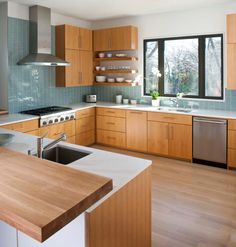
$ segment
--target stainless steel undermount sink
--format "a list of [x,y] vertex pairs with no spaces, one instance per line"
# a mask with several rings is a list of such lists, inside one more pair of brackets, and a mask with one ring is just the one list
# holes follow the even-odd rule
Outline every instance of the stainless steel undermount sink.
[[179,112],[188,113],[192,111],[191,109],[185,108],[177,108],[163,107],[158,107],[157,110],[160,111],[166,111]]
[[41,158],[51,161],[65,165],[67,165],[75,161],[85,157],[92,153],[82,150],[74,149],[60,145],[58,145],[48,150],[44,150]]

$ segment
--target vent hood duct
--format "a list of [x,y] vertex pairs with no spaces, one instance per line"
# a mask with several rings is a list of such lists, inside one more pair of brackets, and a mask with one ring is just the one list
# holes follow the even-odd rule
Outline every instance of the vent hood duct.
[[25,57],[18,62],[18,65],[26,65],[49,66],[69,66],[69,63],[51,54],[51,10],[48,8],[36,5],[29,8],[30,29],[29,32],[29,48],[30,54]]

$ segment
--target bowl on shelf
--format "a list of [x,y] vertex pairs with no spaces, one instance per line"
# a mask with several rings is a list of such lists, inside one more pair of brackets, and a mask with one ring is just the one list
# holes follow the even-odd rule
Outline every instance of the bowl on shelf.
[[118,53],[117,55],[116,53],[116,57],[120,58],[127,57],[127,54],[122,53]]
[[96,82],[105,82],[106,80],[106,76],[96,76]]
[[112,83],[116,81],[115,80],[114,78],[108,78],[107,81],[108,82]]
[[98,56],[100,58],[104,58],[105,57],[105,53],[99,53]]
[[96,71],[99,71],[101,67],[99,66],[97,66],[95,67]]
[[13,140],[14,136],[13,134],[7,133],[1,133],[0,136],[0,146],[1,146],[5,145],[9,143]]
[[105,71],[106,69],[107,68],[103,66],[99,68],[102,70],[100,71]]
[[120,82],[118,83],[124,82],[125,79],[122,77],[117,77],[116,80],[116,82]]
[[130,79],[126,79],[125,82],[128,83],[132,83],[132,80]]
[[106,54],[107,58],[112,58],[113,54],[112,53],[108,53]]

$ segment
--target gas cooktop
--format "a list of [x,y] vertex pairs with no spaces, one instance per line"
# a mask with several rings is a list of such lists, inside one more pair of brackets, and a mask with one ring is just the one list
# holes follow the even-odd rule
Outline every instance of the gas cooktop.
[[30,110],[19,112],[23,114],[35,115],[40,117],[39,121],[40,127],[58,123],[67,121],[74,120],[75,118],[75,110],[71,109],[73,108],[56,106],[50,106],[52,107],[47,107]]
[[23,111],[19,112],[25,114],[40,116],[43,116],[52,114],[71,110],[73,109],[68,107],[55,106],[51,106],[49,107],[40,108],[36,109]]

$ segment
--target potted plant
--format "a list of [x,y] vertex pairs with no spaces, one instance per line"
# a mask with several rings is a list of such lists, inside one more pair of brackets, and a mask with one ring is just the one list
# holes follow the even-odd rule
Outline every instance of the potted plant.
[[159,97],[160,95],[158,91],[154,90],[150,92],[150,94],[152,98],[152,106],[158,107],[159,105],[160,107],[160,101]]

